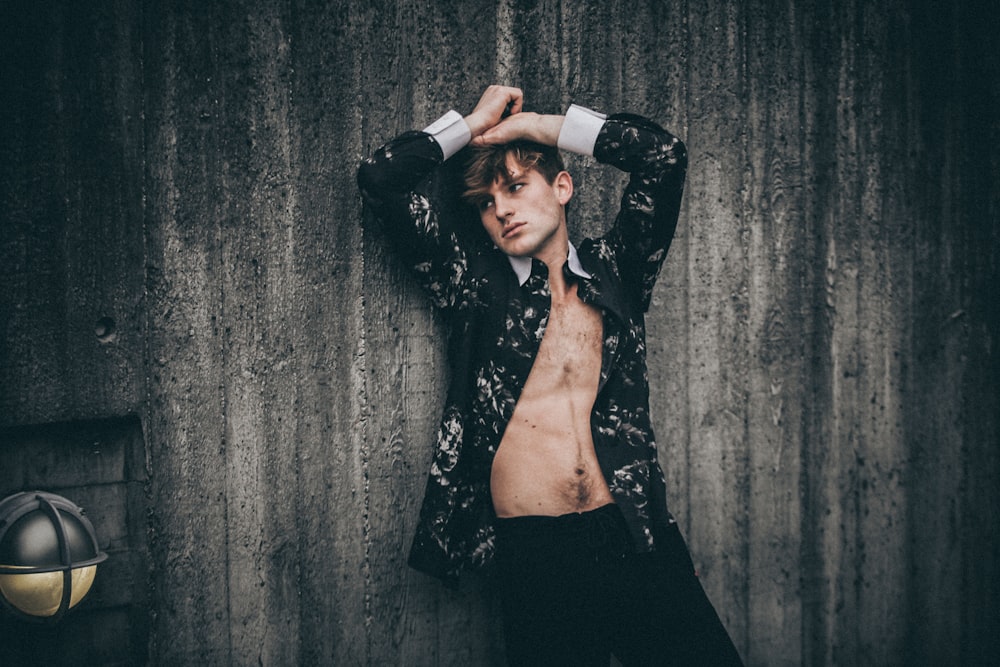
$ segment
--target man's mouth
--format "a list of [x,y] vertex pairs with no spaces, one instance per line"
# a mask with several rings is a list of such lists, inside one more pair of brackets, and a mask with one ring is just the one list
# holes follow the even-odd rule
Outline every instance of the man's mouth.
[[512,222],[509,226],[505,227],[502,233],[502,238],[506,238],[513,233],[523,227],[527,223],[523,222]]

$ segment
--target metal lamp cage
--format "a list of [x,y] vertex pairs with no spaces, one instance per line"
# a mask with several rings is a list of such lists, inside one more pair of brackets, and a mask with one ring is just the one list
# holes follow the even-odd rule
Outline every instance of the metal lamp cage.
[[84,516],[81,508],[62,496],[42,491],[30,491],[14,494],[0,502],[0,578],[9,582],[15,580],[7,575],[21,576],[34,574],[62,572],[62,594],[58,607],[54,612],[30,613],[17,606],[0,583],[0,600],[7,609],[22,619],[44,622],[53,622],[59,619],[86,594],[87,590],[76,591],[78,599],[74,600],[73,571],[97,565],[107,559],[107,554],[101,551],[91,522]]

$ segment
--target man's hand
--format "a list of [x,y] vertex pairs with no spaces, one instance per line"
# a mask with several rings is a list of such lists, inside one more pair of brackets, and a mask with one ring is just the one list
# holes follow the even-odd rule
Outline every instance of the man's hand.
[[527,140],[546,145],[556,146],[564,118],[562,115],[545,115],[529,112],[509,116],[497,124],[478,135],[474,134],[471,144],[479,146],[493,144],[505,144],[517,140]]
[[503,144],[518,140],[528,140],[547,145],[556,146],[564,117],[560,115],[542,115],[530,112],[522,113],[523,101],[523,92],[520,88],[495,85],[491,85],[486,89],[473,111],[464,118],[472,134],[471,144],[478,146],[493,144]]
[[523,92],[519,88],[496,85],[491,85],[484,92],[474,110],[465,119],[474,139],[496,126],[501,122],[505,113],[509,113],[512,117],[520,113],[523,103]]

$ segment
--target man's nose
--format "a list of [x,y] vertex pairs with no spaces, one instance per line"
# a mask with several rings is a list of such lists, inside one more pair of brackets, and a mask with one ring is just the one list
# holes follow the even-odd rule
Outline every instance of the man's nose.
[[505,223],[509,221],[514,212],[512,204],[508,198],[500,197],[494,198],[495,214],[500,222]]

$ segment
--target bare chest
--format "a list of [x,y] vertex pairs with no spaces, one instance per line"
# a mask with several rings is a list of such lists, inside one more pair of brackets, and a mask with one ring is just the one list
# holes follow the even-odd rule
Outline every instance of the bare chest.
[[596,385],[601,363],[603,328],[602,315],[597,309],[582,302],[573,294],[552,303],[549,319],[531,375],[547,378],[547,382],[566,383],[576,387]]

